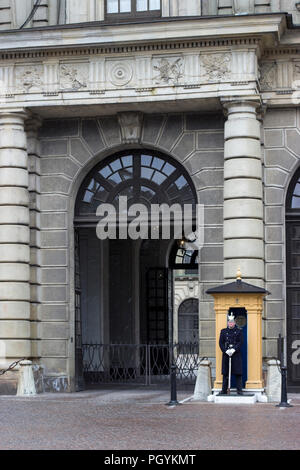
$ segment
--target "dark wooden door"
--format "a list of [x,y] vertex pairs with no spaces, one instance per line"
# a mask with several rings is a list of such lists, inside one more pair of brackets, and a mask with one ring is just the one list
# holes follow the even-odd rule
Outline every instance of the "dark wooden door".
[[149,268],[147,275],[147,328],[148,344],[168,344],[169,342],[168,332],[169,328],[168,315],[168,268]]

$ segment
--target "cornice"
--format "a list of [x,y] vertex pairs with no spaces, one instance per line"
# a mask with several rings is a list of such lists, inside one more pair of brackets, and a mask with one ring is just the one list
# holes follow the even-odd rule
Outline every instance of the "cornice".
[[132,24],[104,25],[100,23],[88,25],[80,28],[77,24],[73,27],[49,29],[45,28],[17,30],[0,32],[0,52],[2,59],[16,58],[16,55],[25,54],[23,58],[48,55],[56,54],[90,54],[93,50],[97,53],[114,53],[172,49],[196,47],[220,47],[226,45],[257,45],[257,41],[261,40],[270,46],[278,44],[287,27],[285,14],[272,14],[270,15],[257,15],[249,16],[210,18],[184,19],[180,21],[162,21],[143,24],[138,23]]
[[34,50],[4,51],[0,51],[0,60],[4,61],[9,60],[36,59],[65,57],[65,58],[78,56],[79,57],[86,57],[98,55],[116,54],[119,56],[122,54],[143,53],[164,51],[175,52],[179,50],[194,49],[228,49],[234,48],[261,49],[261,38],[245,37],[242,38],[208,39],[189,41],[191,40],[182,41],[162,42],[142,43],[130,45],[128,44],[115,46],[111,45],[107,46],[90,46],[84,47]]

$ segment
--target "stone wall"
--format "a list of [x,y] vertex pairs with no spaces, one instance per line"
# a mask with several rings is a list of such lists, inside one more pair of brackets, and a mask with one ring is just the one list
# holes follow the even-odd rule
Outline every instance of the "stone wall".
[[286,300],[285,267],[285,202],[289,184],[300,163],[300,108],[296,109],[272,109],[268,110],[264,119],[264,181],[265,189],[264,193],[265,203],[265,264],[266,289],[271,292],[266,303],[265,312],[266,321],[263,335],[267,338],[264,344],[263,355],[268,357],[277,356],[277,348],[276,339],[279,333],[285,336],[286,324]]
[[45,367],[45,375],[55,378],[73,373],[74,361],[74,295],[73,272],[74,257],[73,248],[73,214],[76,195],[83,178],[97,162],[119,150],[135,147],[156,149],[174,157],[183,164],[191,176],[197,191],[199,202],[205,205],[205,245],[201,253],[200,272],[202,307],[200,304],[200,334],[202,342],[202,354],[214,355],[214,317],[210,299],[204,299],[204,290],[223,281],[223,244],[222,221],[223,189],[223,154],[224,130],[223,115],[176,114],[162,115],[144,115],[140,142],[132,145],[123,143],[118,120],[115,116],[103,117],[96,119],[45,120],[40,132],[41,156],[41,294],[40,317],[42,321],[41,336],[41,362]]

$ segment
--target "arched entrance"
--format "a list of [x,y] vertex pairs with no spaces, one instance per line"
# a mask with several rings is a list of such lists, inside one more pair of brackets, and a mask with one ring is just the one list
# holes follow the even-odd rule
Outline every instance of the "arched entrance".
[[288,193],[286,203],[286,273],[287,295],[287,356],[288,378],[288,389],[292,392],[299,392],[300,390],[300,293],[300,168],[296,173],[291,182]]
[[[144,351],[141,347],[146,344],[156,345],[167,344],[171,341],[172,331],[171,309],[172,301],[171,273],[168,269],[168,253],[175,236],[175,222],[172,212],[169,219],[171,229],[165,233],[166,220],[162,217],[151,221],[146,232],[142,223],[131,237],[130,227],[143,214],[152,215],[152,208],[161,205],[183,208],[185,204],[196,209],[196,194],[191,180],[185,169],[174,159],[158,152],[143,150],[130,150],[115,154],[96,165],[83,182],[77,196],[74,219],[76,247],[76,353],[77,389],[82,387],[84,374],[86,380],[109,380],[113,377],[124,378],[143,373],[142,369],[148,360]],[[99,239],[99,220],[106,221],[108,235],[106,239]],[[109,210],[116,219],[106,218]],[[137,372],[136,363],[142,364]],[[98,216],[103,208],[102,219]],[[161,367],[157,361],[157,370]]]

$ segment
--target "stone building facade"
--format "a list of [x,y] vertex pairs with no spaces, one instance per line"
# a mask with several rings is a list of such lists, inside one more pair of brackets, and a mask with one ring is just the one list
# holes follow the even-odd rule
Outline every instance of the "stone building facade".
[[[140,246],[108,246],[88,234],[92,224],[79,213],[80,195],[94,168],[132,154],[156,156],[177,168],[204,208],[204,245],[199,255],[198,285],[193,285],[192,297],[199,297],[199,339],[201,356],[215,357],[215,323],[212,298],[205,293],[208,288],[233,280],[239,266],[245,281],[267,289],[270,293],[266,300],[263,321],[263,360],[277,356],[277,335],[285,336],[290,390],[300,391],[300,374],[295,353],[300,345],[299,327],[300,291],[300,215],[298,202],[300,179],[300,10],[298,2],[285,0],[153,1],[106,2],[102,0],[30,1],[0,0],[0,340],[5,352],[2,368],[22,357],[30,358],[43,368],[45,390],[74,391],[76,379],[76,334],[82,301],[92,327],[81,325],[88,341],[107,343],[118,341],[139,343],[147,341],[142,272],[139,267]],[[144,259],[153,258],[149,266],[168,269],[172,241],[159,247],[144,247]],[[76,283],[77,272],[86,291],[78,299]],[[76,259],[79,235],[81,252]],[[115,292],[120,292],[121,303],[117,303]],[[109,307],[114,302],[116,313],[112,314]],[[129,308],[124,300],[131,297]]]

